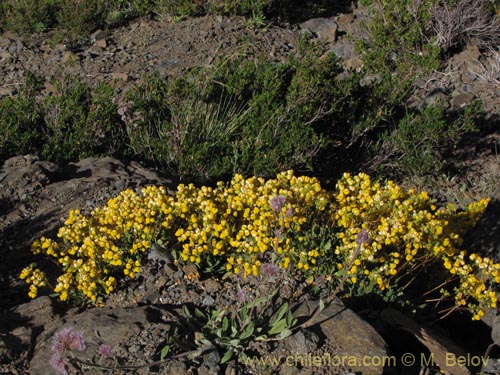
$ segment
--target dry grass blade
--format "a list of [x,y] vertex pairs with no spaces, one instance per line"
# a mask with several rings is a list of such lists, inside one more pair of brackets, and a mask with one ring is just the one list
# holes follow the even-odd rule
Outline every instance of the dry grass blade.
[[464,44],[473,39],[477,40],[482,47],[489,48],[500,44],[500,17],[488,11],[483,0],[459,0],[455,7],[450,7],[446,4],[435,5],[432,11],[433,17],[431,26],[437,38],[436,42],[438,46],[446,50]]

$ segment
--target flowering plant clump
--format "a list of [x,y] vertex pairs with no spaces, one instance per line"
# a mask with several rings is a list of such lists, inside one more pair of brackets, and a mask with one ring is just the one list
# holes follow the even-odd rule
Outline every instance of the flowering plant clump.
[[[34,241],[31,248],[34,254],[45,254],[61,266],[63,272],[53,289],[63,301],[72,296],[79,296],[86,300],[96,301],[116,288],[117,278],[124,276],[132,278],[139,272],[144,253],[149,250],[152,242],[158,240],[180,251],[179,262],[199,264],[219,261],[227,272],[246,275],[258,275],[266,253],[273,252],[280,267],[287,269],[291,263],[302,269],[313,269],[321,252],[317,248],[305,250],[304,237],[285,237],[286,232],[301,233],[320,214],[325,211],[330,197],[315,178],[297,177],[290,171],[279,174],[276,179],[244,178],[237,174],[228,186],[221,182],[214,188],[180,184],[174,195],[169,195],[163,187],[148,186],[139,193],[126,189],[104,207],[96,208],[88,217],[77,210],[72,210],[63,227],[59,229],[57,240],[42,237]],[[48,280],[44,273],[32,264],[22,270],[20,277],[30,284],[29,297],[35,298],[39,288],[48,285]]]
[[[357,248],[356,238],[362,229],[370,233],[368,243],[364,246],[353,266],[348,271],[352,285],[358,283],[377,286],[380,291],[386,290],[401,277],[408,276],[405,280],[411,280],[414,275],[436,263],[442,266],[445,281],[442,285],[449,284],[459,278],[455,291],[455,300],[457,307],[468,303],[468,307],[474,314],[473,319],[479,319],[485,308],[496,306],[496,297],[489,287],[490,283],[500,283],[499,273],[500,265],[472,254],[466,258],[464,251],[459,251],[462,235],[475,224],[488,203],[486,199],[469,205],[468,210],[460,212],[452,205],[439,209],[433,203],[426,192],[418,193],[413,189],[405,190],[390,181],[383,185],[371,181],[368,175],[362,173],[356,176],[345,174],[338,182],[334,196],[335,216],[340,242],[334,251],[340,260],[344,259]],[[446,297],[450,293],[443,287],[440,292]],[[343,263],[339,260],[338,269],[342,268]]]
[[[413,189],[406,190],[389,181],[384,184],[374,182],[364,173],[354,176],[346,173],[338,182],[335,192],[331,194],[324,190],[315,178],[294,176],[292,170],[278,174],[275,179],[247,178],[237,175],[227,184],[220,182],[215,188],[180,184],[174,194],[168,194],[163,187],[148,186],[139,193],[127,189],[87,216],[78,210],[70,211],[69,217],[59,231],[57,240],[41,237],[32,244],[34,254],[44,253],[63,269],[53,289],[62,301],[74,296],[95,302],[115,289],[120,276],[132,278],[140,271],[142,258],[156,240],[175,254],[176,263],[195,264],[199,270],[254,276],[280,268],[301,270],[309,281],[320,273],[330,279],[333,273],[342,274],[348,285],[369,287],[382,293],[388,293],[394,288],[403,289],[417,279],[421,280],[430,269],[440,271],[427,280],[428,291],[441,291],[441,297],[454,299],[454,308],[468,307],[475,319],[481,318],[485,308],[496,306],[496,297],[491,284],[500,282],[500,265],[474,254],[468,254],[461,249],[461,236],[475,224],[489,201],[483,200],[470,205],[466,211],[459,211],[452,204],[438,209],[425,192],[418,193]],[[35,298],[39,288],[50,284],[42,271],[32,263],[22,271],[20,277],[30,284],[29,296]]]
[[258,275],[266,254],[272,253],[277,260],[279,267],[287,269],[290,264],[306,270],[317,266],[317,258],[321,256],[321,249],[304,247],[304,238],[299,235],[322,217],[329,203],[329,195],[321,187],[318,181],[314,178],[294,176],[290,170],[278,175],[276,179],[268,180],[253,177],[245,180],[241,175],[236,175],[227,187],[222,182],[214,189],[203,187],[199,189],[191,185],[178,187],[175,203],[175,212],[180,213],[182,222],[175,235],[182,248],[180,256],[183,261],[200,264],[207,257],[211,259],[218,258],[222,259],[227,272],[237,274],[241,273],[245,276]]
[[67,374],[67,367],[69,364],[66,355],[74,351],[81,351],[85,350],[86,346],[85,340],[81,332],[76,332],[71,328],[65,328],[58,332],[54,335],[52,348],[53,355],[49,361],[50,365],[55,369],[57,373],[62,375]]
[[[85,216],[78,210],[71,210],[68,218],[58,232],[59,241],[43,237],[34,241],[32,245],[32,253],[37,254],[43,253],[59,264],[63,272],[57,279],[54,290],[62,301],[77,295],[87,300],[96,301],[98,297],[113,292],[117,283],[117,277],[123,275],[133,278],[140,270],[142,256],[150,247],[151,242],[158,233],[162,224],[168,226],[172,204],[172,197],[167,195],[164,188],[150,186],[143,189],[140,195],[131,190],[125,190],[108,202],[107,206],[95,209],[90,216]],[[32,264],[22,270],[20,277],[30,284],[29,296],[33,298],[37,296],[38,288],[47,285],[48,281],[44,273]]]

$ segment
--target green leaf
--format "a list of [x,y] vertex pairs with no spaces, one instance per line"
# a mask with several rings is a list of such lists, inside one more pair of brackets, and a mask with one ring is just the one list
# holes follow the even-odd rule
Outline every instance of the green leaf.
[[268,331],[269,336],[270,335],[274,335],[278,334],[287,328],[287,323],[285,319],[283,319],[279,321]]
[[331,241],[330,240],[326,242],[324,246],[324,250],[327,251],[331,249],[332,245]]
[[319,310],[322,311],[324,310],[325,306],[324,302],[320,297],[319,304]]
[[241,313],[241,320],[244,322],[246,322],[248,318],[248,310],[247,306],[246,306],[242,308]]
[[292,331],[288,329],[284,329],[286,330],[281,331],[277,337],[279,339],[284,339],[288,337],[292,334]]
[[288,310],[288,304],[286,301],[281,307],[273,318],[271,318],[270,323],[271,328],[277,321],[281,320]]
[[192,315],[186,305],[184,305],[183,308],[183,313],[186,318],[192,318]]
[[274,295],[267,295],[269,296],[265,296],[257,298],[253,301],[247,304],[246,307],[250,309],[251,308],[258,306],[259,306],[270,300],[273,296]]
[[238,332],[237,328],[233,325],[231,327],[231,335],[232,337],[237,336],[239,332]]
[[223,364],[229,361],[232,357],[234,353],[233,349],[231,347],[224,355],[221,360],[220,363]]
[[167,355],[170,349],[170,345],[165,345],[162,349],[160,355],[160,360],[163,361]]
[[240,340],[244,340],[251,336],[254,332],[255,326],[254,322],[250,322],[245,328],[245,329],[241,335],[240,338]]
[[199,309],[197,308],[196,307],[194,312],[196,317],[200,318],[201,319],[206,319],[206,318],[205,314]]
[[292,313],[291,310],[288,310],[286,317],[286,319],[287,327],[291,327],[295,325],[297,321],[298,320],[294,318]]
[[229,345],[234,349],[234,348],[241,347],[240,343],[240,339],[233,339],[229,341]]
[[222,331],[225,332],[226,332],[229,326],[229,321],[227,317],[228,316],[224,316],[222,322]]

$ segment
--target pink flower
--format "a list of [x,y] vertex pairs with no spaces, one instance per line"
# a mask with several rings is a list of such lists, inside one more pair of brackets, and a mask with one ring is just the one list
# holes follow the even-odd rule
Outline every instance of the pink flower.
[[99,354],[104,357],[107,358],[113,358],[114,356],[114,354],[110,345],[105,344],[101,344],[98,349]]
[[270,199],[270,203],[272,208],[275,212],[280,212],[284,206],[286,202],[286,197],[279,195],[271,197]]
[[279,271],[278,267],[270,263],[263,263],[261,266],[260,270],[261,274],[262,274],[268,277],[274,277],[278,272]]
[[58,374],[62,375],[66,375],[67,373],[66,369],[67,361],[63,358],[62,358],[60,354],[56,353],[50,358],[49,363],[54,369],[57,373]]
[[247,297],[247,291],[245,287],[243,289],[239,289],[237,293],[238,301],[242,304],[246,301]]
[[369,242],[369,237],[368,232],[364,229],[357,235],[356,239],[356,243],[359,245],[364,244],[368,244]]
[[76,350],[81,351],[85,349],[86,347],[85,341],[82,332],[74,332],[70,326],[69,328],[65,328],[55,334],[53,340],[52,351],[58,354],[61,354],[67,351],[71,351]]

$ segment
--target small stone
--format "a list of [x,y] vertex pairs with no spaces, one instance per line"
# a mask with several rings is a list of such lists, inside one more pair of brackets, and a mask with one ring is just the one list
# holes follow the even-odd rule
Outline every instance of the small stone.
[[476,97],[476,96],[470,93],[457,93],[457,95],[451,95],[453,96],[450,102],[451,106],[455,108],[462,108],[472,103]]
[[214,298],[208,295],[207,295],[203,298],[202,303],[205,306],[212,306],[215,302]]
[[98,40],[102,40],[105,39],[106,35],[106,32],[100,29],[97,30],[91,34],[90,39],[92,43],[97,43]]
[[70,51],[65,51],[62,57],[61,63],[70,65],[74,64],[79,60],[78,56],[74,53]]
[[128,74],[119,72],[115,72],[111,73],[111,78],[114,80],[120,80],[126,82],[130,79],[129,78]]
[[326,18],[313,18],[301,24],[302,28],[307,30],[316,35],[321,39],[329,43],[335,43],[337,35],[338,26],[336,22],[330,19]]
[[12,54],[10,52],[4,51],[2,52],[0,52],[0,62],[7,64],[11,62],[12,58]]
[[87,54],[91,57],[95,57],[99,56],[102,52],[102,48],[96,45],[94,45],[87,49]]
[[108,46],[107,45],[106,39],[98,39],[100,40],[96,40],[95,44],[96,46],[101,48],[104,49]]
[[13,95],[15,88],[12,86],[8,86],[6,87],[0,87],[0,97],[9,96]]

